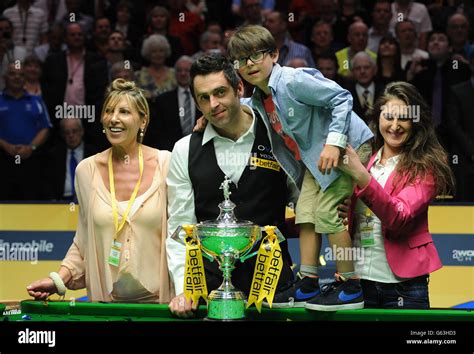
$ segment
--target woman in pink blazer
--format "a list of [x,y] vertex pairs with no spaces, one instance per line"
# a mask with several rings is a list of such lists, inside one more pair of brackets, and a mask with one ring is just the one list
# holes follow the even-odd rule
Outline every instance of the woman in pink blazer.
[[388,85],[382,95],[375,104],[371,113],[373,130],[375,135],[375,152],[367,167],[363,166],[353,148],[348,146],[341,169],[352,176],[356,184],[349,215],[349,227],[355,245],[362,248],[356,263],[356,271],[360,276],[364,295],[365,307],[390,308],[429,308],[428,284],[429,274],[442,267],[440,259],[428,228],[428,208],[431,201],[439,194],[449,193],[453,186],[453,176],[447,161],[447,155],[436,137],[429,109],[414,86],[404,82],[395,82]]

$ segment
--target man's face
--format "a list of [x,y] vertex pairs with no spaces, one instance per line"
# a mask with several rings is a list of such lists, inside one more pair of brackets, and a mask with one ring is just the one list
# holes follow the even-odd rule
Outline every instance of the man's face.
[[154,29],[160,30],[165,29],[167,26],[168,21],[167,17],[164,13],[160,12],[158,12],[152,15],[152,25]]
[[75,149],[81,143],[84,132],[81,123],[75,119],[67,119],[62,123],[62,127],[61,132],[66,144],[69,149]]
[[368,85],[372,82],[376,72],[375,67],[368,58],[364,58],[357,59],[352,69],[355,81],[364,86]]
[[256,24],[260,23],[261,19],[261,1],[259,0],[242,0],[241,4],[242,8],[242,14],[245,19],[250,23],[252,24]]
[[15,64],[9,64],[7,72],[5,76],[5,88],[9,90],[17,91],[22,89],[25,83],[25,78],[24,74],[23,69],[16,67]]
[[175,70],[176,75],[176,79],[178,83],[178,85],[185,88],[189,87],[190,81],[190,69],[192,65],[192,63],[186,60],[182,60],[177,62]]
[[12,29],[8,21],[0,20],[0,44],[6,42],[6,40],[10,40],[12,37]]
[[331,29],[329,24],[322,24],[313,28],[311,41],[319,47],[320,47],[324,48],[330,46],[332,39]]
[[404,47],[413,45],[416,39],[416,32],[413,24],[409,22],[403,22],[398,25],[397,33],[397,37],[401,46]]
[[428,43],[427,49],[429,53],[435,60],[446,56],[449,52],[449,44],[448,39],[446,35],[442,33],[435,33],[431,35],[431,36]]
[[320,70],[324,77],[329,78],[327,79],[335,80],[337,71],[336,70],[336,65],[332,60],[328,59],[318,59],[317,63],[316,64],[317,69]]
[[68,47],[76,49],[82,48],[84,45],[84,37],[82,29],[79,24],[73,24],[68,26],[66,38]]
[[373,23],[377,25],[381,25],[385,26],[389,24],[392,16],[391,8],[390,3],[377,3],[374,5],[373,14]]
[[109,50],[116,52],[117,51],[122,51],[124,48],[124,38],[122,34],[117,32],[113,32],[109,37],[108,40],[108,44]]
[[211,33],[208,39],[208,40],[203,43],[203,48],[201,48],[205,51],[216,49],[219,49],[221,45],[221,37],[220,35],[216,33]]
[[239,99],[243,93],[243,84],[240,82],[237,92],[235,92],[225,77],[223,72],[219,72],[206,75],[199,75],[194,77],[194,95],[198,106],[200,110],[209,122],[214,126],[221,129],[225,129],[230,126],[233,126],[239,118],[240,108],[240,103]]
[[350,30],[348,36],[348,40],[352,49],[353,53],[354,52],[364,51],[367,45],[368,39],[368,30],[365,24],[360,23],[356,23],[358,24],[353,25],[352,30]]
[[107,39],[111,31],[110,21],[107,19],[101,19],[97,21],[94,33],[96,37],[100,39],[105,40]]
[[464,44],[468,38],[469,30],[469,26],[468,22],[464,16],[460,14],[457,14],[452,16],[447,25],[447,34],[451,39],[453,43],[460,44]]
[[[278,53],[270,53],[266,51],[255,51],[252,55],[256,55],[260,52],[260,57],[263,53],[263,57],[259,60],[252,61],[248,56],[250,54],[240,56],[235,60],[239,60],[238,67],[238,71],[244,80],[248,82],[253,85],[257,86],[261,88],[267,85],[269,77],[273,68],[274,63],[276,63],[278,59]],[[239,59],[244,58],[241,64]],[[241,65],[244,63],[245,61],[245,65]]]
[[270,12],[270,13],[266,15],[264,25],[269,31],[273,36],[277,36],[285,32],[286,31],[286,27],[284,21],[281,20],[279,13],[275,12]]

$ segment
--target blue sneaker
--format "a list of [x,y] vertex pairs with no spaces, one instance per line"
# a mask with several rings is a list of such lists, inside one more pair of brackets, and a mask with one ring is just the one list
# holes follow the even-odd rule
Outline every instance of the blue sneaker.
[[364,301],[363,294],[359,279],[351,279],[343,280],[340,276],[336,275],[336,281],[322,286],[320,295],[306,302],[306,308],[310,310],[327,311],[333,311],[351,309],[360,309],[364,308]]
[[[272,308],[304,308],[307,301],[314,298],[320,294],[319,279],[320,278],[302,277],[298,272],[296,281],[293,282],[282,288],[276,290],[278,291],[275,295],[272,304]],[[268,303],[264,301],[262,304],[266,307],[270,307]]]

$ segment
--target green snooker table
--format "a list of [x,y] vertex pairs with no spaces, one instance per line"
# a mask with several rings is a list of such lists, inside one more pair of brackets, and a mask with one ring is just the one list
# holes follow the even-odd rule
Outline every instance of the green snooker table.
[[[111,303],[69,302],[52,301],[48,302],[26,300],[21,302],[20,307],[21,313],[7,314],[0,317],[1,321],[31,321],[35,322],[46,321],[164,321],[202,321],[206,315],[206,308],[202,305],[197,312],[195,317],[190,319],[177,319],[170,314],[167,305],[157,304],[133,304]],[[260,314],[254,306],[246,310],[247,320],[252,321],[445,321],[474,321],[474,310],[441,309],[419,310],[393,310],[371,309],[351,310],[328,312],[309,311],[303,308],[283,309],[271,309],[263,308]]]

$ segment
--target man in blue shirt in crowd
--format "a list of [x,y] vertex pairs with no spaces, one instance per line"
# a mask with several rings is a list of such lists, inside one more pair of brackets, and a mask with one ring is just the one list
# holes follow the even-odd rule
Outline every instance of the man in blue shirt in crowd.
[[25,81],[24,74],[21,62],[9,63],[5,78],[5,88],[0,94],[0,200],[20,200],[37,199],[39,195],[39,184],[40,156],[38,148],[46,142],[51,125],[47,111],[41,98],[27,93],[23,88]]

